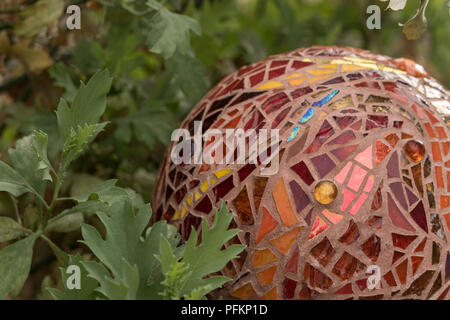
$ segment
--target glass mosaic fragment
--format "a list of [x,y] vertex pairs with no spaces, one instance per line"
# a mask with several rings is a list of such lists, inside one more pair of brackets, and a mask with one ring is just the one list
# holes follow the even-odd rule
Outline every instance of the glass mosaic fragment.
[[321,178],[322,178],[332,170],[334,169],[336,165],[335,164],[327,154],[324,154],[311,158],[311,162],[313,163],[317,170]]
[[339,238],[339,241],[348,245],[352,243],[358,239],[360,235],[359,229],[358,228],[356,224],[353,220],[349,220],[349,225],[347,229],[343,235]]
[[329,288],[332,284],[332,280],[330,278],[320,271],[316,269],[308,263],[306,263],[304,269],[304,280],[309,282],[309,285],[314,288],[319,288],[317,289],[325,290]]
[[330,124],[325,120],[322,125],[315,138],[311,144],[305,152],[307,153],[311,153],[316,151],[334,134],[334,130]]
[[264,249],[262,250],[255,250],[255,251],[252,262],[254,268],[273,262],[274,262],[278,260],[277,256],[269,249]]
[[298,220],[292,208],[287,192],[283,178],[280,178],[277,183],[273,191],[273,197],[280,216],[283,223],[288,226],[298,223]]
[[376,143],[376,162],[377,166],[380,162],[381,163],[391,150],[392,149],[381,142],[377,140]]
[[309,170],[304,161],[301,161],[290,168],[308,185],[310,185],[315,181]]
[[257,279],[261,286],[264,286],[270,284],[273,280],[274,275],[276,271],[276,266],[274,266],[266,269],[257,273]]
[[351,146],[347,146],[332,150],[331,153],[338,158],[339,161],[343,161],[346,159],[357,149],[358,145],[349,145]]
[[344,252],[341,257],[336,263],[333,268],[332,272],[342,281],[346,280],[352,277],[353,275],[357,270],[360,263],[357,259],[348,253]]
[[289,184],[293,197],[296,207],[297,213],[300,213],[304,208],[310,204],[310,201],[308,196],[298,184],[293,180],[292,180]]
[[285,278],[283,282],[283,298],[286,299],[292,299],[294,296],[297,283],[296,281],[289,278]]
[[324,237],[321,242],[320,242],[315,246],[311,249],[311,254],[321,265],[325,267],[333,256],[335,252],[334,248],[333,247],[327,237]]
[[404,147],[404,151],[409,160],[413,162],[419,162],[424,158],[425,154],[425,149],[424,145],[420,142],[416,140],[409,140],[405,145]]
[[297,274],[298,264],[299,255],[299,251],[298,247],[296,247],[289,260],[285,267],[284,272],[286,273],[290,273]]
[[286,232],[281,236],[277,238],[270,240],[270,243],[275,247],[284,255],[286,255],[294,242],[297,238],[297,236],[300,232],[303,229],[300,227],[296,227],[290,231]]
[[233,205],[235,206],[236,210],[236,212],[241,223],[241,224],[246,225],[252,225],[254,224],[254,220],[250,202],[248,195],[246,186],[243,187],[243,188],[237,196],[233,201]]
[[393,245],[400,248],[404,250],[417,238],[417,236],[411,235],[404,235],[393,233],[392,232],[392,237]]
[[363,243],[361,247],[362,251],[372,260],[375,264],[377,260],[381,250],[381,240],[378,236],[374,235],[373,235]]

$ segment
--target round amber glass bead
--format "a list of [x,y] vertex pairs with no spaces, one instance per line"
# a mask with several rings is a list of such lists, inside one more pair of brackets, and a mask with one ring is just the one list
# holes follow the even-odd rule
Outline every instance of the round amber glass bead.
[[410,140],[404,145],[404,150],[408,159],[414,162],[419,162],[424,158],[425,154],[425,149],[424,144],[416,140]]
[[331,181],[326,180],[324,181],[320,181],[316,186],[314,190],[314,195],[316,200],[321,204],[329,204],[335,200],[337,196],[338,192],[338,190],[335,184]]

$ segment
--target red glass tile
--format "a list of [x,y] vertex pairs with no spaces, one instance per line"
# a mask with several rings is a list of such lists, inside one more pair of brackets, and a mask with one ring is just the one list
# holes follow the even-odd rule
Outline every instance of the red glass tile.
[[304,269],[304,280],[309,282],[310,286],[314,288],[318,288],[324,290],[328,289],[332,284],[332,280],[323,273],[320,271],[316,269],[308,263],[306,263]]
[[294,69],[298,69],[306,67],[311,65],[314,63],[310,62],[300,61],[297,60],[293,62],[291,68]]
[[290,168],[308,185],[310,185],[315,181],[304,161],[301,161]]
[[272,124],[271,128],[273,129],[277,127],[280,123],[288,114],[291,109],[291,107],[288,107],[280,112],[273,121]]
[[405,284],[406,282],[408,266],[408,260],[406,259],[400,264],[396,267],[397,274],[399,279],[402,284]]
[[344,252],[340,259],[337,261],[333,268],[332,272],[342,281],[351,278],[356,271],[360,262],[354,257],[348,253]]
[[281,68],[274,69],[270,71],[269,72],[269,80],[273,79],[274,78],[278,77],[284,74],[286,69],[285,67],[281,67]]
[[311,254],[322,266],[326,266],[331,258],[332,258],[335,252],[335,251],[329,240],[325,237],[324,237],[321,242],[319,242],[316,246],[311,249]]
[[298,264],[299,254],[299,250],[297,246],[285,267],[284,272],[286,273],[290,272],[289,273],[297,274]]
[[216,203],[222,198],[230,191],[234,188],[233,178],[232,174],[231,176],[213,188],[213,192],[216,198]]
[[417,205],[410,213],[411,216],[416,223],[427,233],[428,233],[428,228],[427,219],[425,214],[425,210],[422,201],[420,201]]
[[271,232],[278,224],[278,223],[273,217],[268,210],[264,207],[262,209],[262,220],[260,228],[259,227],[259,232],[256,238],[256,243],[260,242],[264,236]]
[[262,109],[268,114],[275,111],[280,109],[283,106],[290,101],[288,96],[283,92],[282,92],[268,98],[262,105]]
[[309,87],[301,87],[303,88],[299,88],[291,92],[291,97],[294,99],[296,99],[302,96],[310,93],[314,91]]
[[379,116],[369,115],[366,124],[366,130],[370,130],[374,128],[382,127],[386,128],[388,123],[388,117],[386,116]]
[[283,282],[283,298],[286,299],[291,299],[294,297],[295,291],[297,284],[297,282],[291,279],[287,278],[285,278]]
[[332,154],[338,158],[338,160],[343,161],[349,157],[356,149],[359,146],[357,145],[349,145],[351,146],[347,146],[336,149],[331,151]]
[[356,137],[353,131],[346,131],[340,135],[336,138],[329,142],[328,145],[343,144],[345,144],[355,139],[356,139]]
[[340,128],[340,129],[344,129],[351,124],[356,120],[356,117],[354,116],[348,116],[338,117],[334,116],[333,118],[336,122]]
[[290,61],[288,60],[274,60],[273,62],[272,60],[270,67],[272,68],[277,67],[284,66]]
[[398,251],[394,251],[393,255],[392,264],[395,264],[396,261],[405,255],[404,253]]
[[403,235],[399,234],[393,233],[392,234],[393,245],[400,248],[404,250],[418,237],[416,236]]
[[250,82],[252,88],[258,84],[263,81],[265,73],[265,71],[262,71],[250,77]]
[[299,213],[306,207],[310,204],[310,200],[308,196],[298,184],[293,180],[289,183],[293,197],[296,207],[297,213]]
[[346,231],[339,239],[339,241],[348,245],[352,243],[358,239],[360,235],[359,230],[357,226],[353,220],[350,220],[349,225]]
[[207,214],[212,211],[212,204],[208,196],[205,196],[196,206],[195,208],[196,210],[201,212]]
[[245,179],[253,172],[256,167],[256,165],[254,164],[248,163],[250,164],[246,164],[245,166],[238,170],[238,173],[239,179],[241,182]]
[[334,130],[329,123],[325,120],[315,138],[311,144],[305,152],[307,153],[311,153],[316,151],[334,134]]
[[375,263],[377,260],[381,250],[381,240],[378,236],[374,235],[372,235],[367,241],[362,244],[361,248],[364,253]]

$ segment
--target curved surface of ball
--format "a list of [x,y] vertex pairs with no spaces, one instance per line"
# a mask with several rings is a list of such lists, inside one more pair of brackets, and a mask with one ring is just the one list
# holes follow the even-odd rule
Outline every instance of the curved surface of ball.
[[[156,219],[165,219],[176,225],[186,239],[192,227],[199,229],[201,218],[206,217],[210,223],[219,199],[224,199],[235,214],[233,226],[243,231],[229,243],[242,243],[248,246],[241,255],[226,266],[222,273],[234,279],[219,293],[227,298],[260,299],[449,299],[450,277],[449,229],[450,225],[450,111],[449,92],[412,60],[394,59],[351,48],[325,47],[312,47],[270,57],[227,76],[200,101],[181,125],[193,136],[196,121],[201,121],[203,133],[209,129],[242,129],[246,131],[279,130],[280,140],[266,158],[276,154],[280,157],[277,173],[263,172],[263,149],[259,148],[257,161],[251,161],[248,152],[243,163],[173,163],[170,156],[176,143],[170,147],[160,171],[153,197],[153,205]],[[313,190],[322,181],[330,181],[337,187],[337,193],[329,204],[317,202]],[[211,140],[201,142],[203,154],[207,152]],[[225,150],[225,154],[237,157],[234,151]]]

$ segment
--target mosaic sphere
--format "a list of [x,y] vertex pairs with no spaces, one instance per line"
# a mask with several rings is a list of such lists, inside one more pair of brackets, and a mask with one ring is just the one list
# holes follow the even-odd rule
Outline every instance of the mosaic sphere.
[[[195,124],[201,121],[201,133],[214,129],[221,133],[213,138],[188,143],[196,146],[191,153],[174,151],[181,140],[174,141],[168,150],[160,171],[152,202],[156,220],[163,219],[176,225],[185,240],[193,228],[199,230],[202,217],[210,222],[221,198],[234,213],[233,226],[243,230],[226,245],[237,243],[247,244],[247,249],[220,271],[233,280],[216,294],[227,298],[250,299],[449,299],[450,279],[450,129],[450,105],[449,92],[416,63],[407,59],[395,59],[352,48],[326,47],[312,47],[270,57],[224,77],[195,107],[181,125],[193,137],[197,131]],[[236,146],[215,144],[222,136],[224,141],[232,141],[225,134],[225,129],[242,129],[245,144],[243,157]],[[267,144],[258,140],[264,132],[278,132],[279,137],[267,134]],[[208,152],[214,161],[204,161]],[[182,161],[173,158],[176,153]]]

